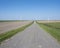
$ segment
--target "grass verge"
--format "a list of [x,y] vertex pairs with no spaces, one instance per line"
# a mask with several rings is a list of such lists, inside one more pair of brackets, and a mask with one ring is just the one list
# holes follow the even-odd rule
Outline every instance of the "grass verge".
[[37,21],[37,24],[49,33],[60,42],[60,23],[59,22],[55,23],[38,23]]
[[17,33],[22,31],[29,26],[33,24],[33,22],[31,22],[31,23],[22,27],[9,31],[5,33],[0,34],[0,44],[5,40],[11,37]]

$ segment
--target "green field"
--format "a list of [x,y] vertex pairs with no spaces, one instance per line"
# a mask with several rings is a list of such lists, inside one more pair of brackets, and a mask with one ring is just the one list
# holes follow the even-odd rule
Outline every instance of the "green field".
[[40,26],[49,33],[54,37],[60,42],[60,22],[48,23],[39,23],[37,22],[39,25]]
[[0,34],[0,43],[7,39],[11,37],[17,33],[22,31],[26,28],[32,24],[34,23],[32,22],[30,23],[29,24],[19,28],[13,30]]

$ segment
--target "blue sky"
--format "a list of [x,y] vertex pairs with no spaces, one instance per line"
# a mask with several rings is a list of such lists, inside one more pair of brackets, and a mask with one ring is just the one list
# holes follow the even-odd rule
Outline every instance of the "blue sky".
[[58,0],[0,0],[0,20],[47,20],[49,18],[51,20],[60,20],[60,1]]

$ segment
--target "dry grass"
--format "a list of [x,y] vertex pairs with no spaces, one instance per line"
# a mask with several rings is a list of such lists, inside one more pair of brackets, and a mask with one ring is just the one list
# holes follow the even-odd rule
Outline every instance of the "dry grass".
[[60,20],[40,20],[36,22],[43,23],[51,23],[56,22],[60,22]]

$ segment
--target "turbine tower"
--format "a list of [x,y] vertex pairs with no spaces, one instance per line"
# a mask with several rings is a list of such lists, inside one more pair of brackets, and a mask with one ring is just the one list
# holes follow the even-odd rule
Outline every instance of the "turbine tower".
[[49,16],[48,18],[48,24],[49,22]]

